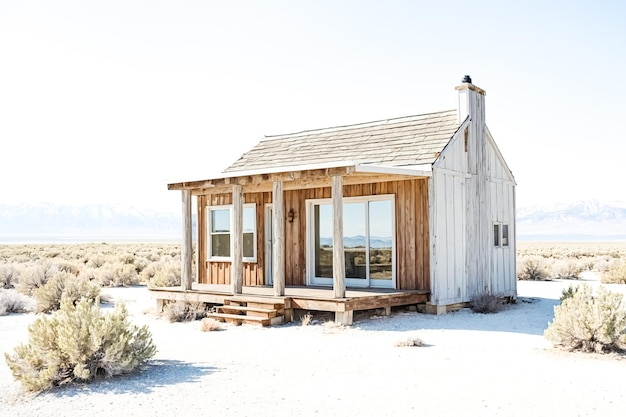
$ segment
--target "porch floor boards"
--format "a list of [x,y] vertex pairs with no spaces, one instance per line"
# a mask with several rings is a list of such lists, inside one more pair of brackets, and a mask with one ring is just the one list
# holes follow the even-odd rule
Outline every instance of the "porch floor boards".
[[368,310],[382,308],[389,313],[391,308],[396,306],[424,304],[429,300],[429,292],[424,290],[406,290],[363,288],[347,288],[345,298],[334,298],[334,292],[332,288],[324,287],[285,287],[285,296],[274,296],[274,289],[270,286],[244,286],[241,294],[232,295],[230,285],[200,284],[193,283],[192,290],[186,291],[176,287],[160,287],[150,289],[151,297],[156,299],[158,308],[162,308],[164,301],[195,301],[221,305],[238,301],[251,303],[256,302],[264,304],[273,302],[284,305],[285,315],[285,321],[292,321],[294,309],[334,312],[337,322],[344,324],[352,324],[353,311]]

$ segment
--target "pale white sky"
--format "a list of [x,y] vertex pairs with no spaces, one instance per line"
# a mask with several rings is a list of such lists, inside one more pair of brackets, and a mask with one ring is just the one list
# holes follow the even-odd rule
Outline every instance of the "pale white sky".
[[455,87],[466,73],[486,92],[487,123],[518,182],[518,206],[583,199],[626,199],[621,193],[626,144],[623,126],[626,112],[626,3],[621,1],[305,1],[132,1],[0,0],[0,205],[42,201],[60,204],[116,203],[178,212],[180,193],[166,191],[166,183],[214,177],[267,134],[274,134],[452,109],[457,105]]

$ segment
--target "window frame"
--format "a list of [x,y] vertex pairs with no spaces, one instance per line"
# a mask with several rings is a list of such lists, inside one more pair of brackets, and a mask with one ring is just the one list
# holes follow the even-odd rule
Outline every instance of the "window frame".
[[[370,288],[386,288],[397,289],[397,273],[398,261],[396,257],[397,248],[396,235],[398,226],[396,222],[396,194],[377,194],[373,195],[369,195],[342,197],[343,203],[355,203],[364,202],[367,204],[365,221],[367,230],[367,236],[371,236],[369,228],[370,217],[369,212],[369,202],[378,201],[389,201],[391,204],[390,211],[391,231],[392,251],[391,255],[392,263],[392,276],[390,280],[384,279],[372,279],[370,275],[361,283],[359,278],[345,278],[347,286]],[[306,278],[306,286],[322,285],[323,286],[332,285],[332,278],[316,277],[315,274],[314,225],[313,206],[317,204],[330,204],[332,207],[332,198],[324,198],[320,199],[306,199],[306,263],[307,267]],[[366,239],[366,251],[370,252],[369,239]],[[366,256],[367,269],[370,269],[369,260],[369,256]],[[360,284],[367,284],[366,286]]]
[[[232,262],[232,255],[234,251],[233,216],[232,204],[228,205],[217,205],[207,206],[206,215],[206,227],[207,251],[206,255],[209,262]],[[212,231],[212,211],[216,211],[218,210],[228,210],[229,214],[229,232],[230,256],[216,256],[212,255],[212,251],[213,235],[222,234],[227,234],[222,232],[214,233]],[[254,226],[252,232],[243,232],[242,235],[251,233],[253,236],[253,256],[249,257],[243,256],[243,262],[248,263],[256,263],[258,254],[257,245],[257,237],[258,233],[257,226],[257,209],[255,203],[245,203],[242,208],[244,216],[247,208],[252,208],[254,214],[253,218]],[[243,235],[242,237],[242,247],[243,245]]]
[[[493,222],[492,235],[492,243],[494,248],[506,248],[510,247],[510,231],[509,224],[504,222]],[[506,229],[506,233],[504,232]]]

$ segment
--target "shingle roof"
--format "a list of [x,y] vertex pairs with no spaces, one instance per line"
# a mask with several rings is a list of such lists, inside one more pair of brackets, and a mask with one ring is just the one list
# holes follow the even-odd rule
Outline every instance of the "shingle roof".
[[433,163],[459,127],[456,110],[447,111],[323,129],[305,131],[297,133],[264,137],[264,139],[224,171],[231,172],[327,163],[332,162],[350,161],[388,166],[402,166]]

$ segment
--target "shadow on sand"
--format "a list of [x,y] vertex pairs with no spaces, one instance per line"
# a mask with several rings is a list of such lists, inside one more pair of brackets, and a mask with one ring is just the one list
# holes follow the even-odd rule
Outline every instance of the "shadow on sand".
[[174,360],[150,360],[137,371],[126,375],[118,376],[108,379],[97,379],[91,383],[59,388],[49,391],[57,397],[71,397],[88,393],[99,393],[103,394],[110,393],[116,394],[135,393],[149,394],[156,388],[165,386],[198,382],[204,376],[217,372],[217,368],[200,364]]

